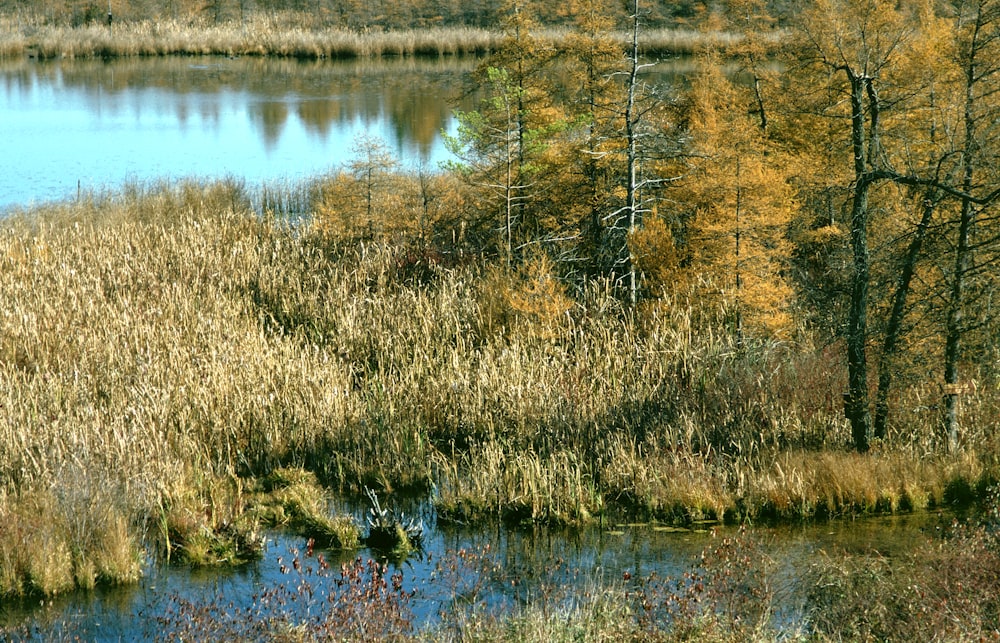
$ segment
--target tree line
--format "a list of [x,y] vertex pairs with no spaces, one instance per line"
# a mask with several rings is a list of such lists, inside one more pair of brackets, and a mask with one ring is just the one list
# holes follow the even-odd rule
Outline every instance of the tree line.
[[[81,24],[104,21],[109,11],[117,18],[131,20],[154,19],[197,19],[219,22],[243,19],[252,13],[296,12],[304,19],[308,15],[309,26],[339,27],[362,30],[424,28],[438,26],[462,26],[493,28],[503,19],[504,11],[500,3],[482,0],[129,0],[4,0],[0,4],[0,12],[29,12],[59,23]],[[648,17],[651,24],[668,25],[698,20],[705,12],[707,3],[702,0],[682,0],[678,2],[656,1],[650,3]],[[546,25],[571,24],[575,3],[532,0],[524,7]],[[628,14],[626,3],[606,3],[605,11],[620,21],[626,21]]]
[[648,81],[648,65],[635,44],[655,13],[648,2],[630,0],[627,50],[609,34],[622,24],[604,2],[585,0],[569,3],[573,31],[557,44],[535,37],[543,22],[526,1],[510,0],[499,4],[505,40],[478,68],[477,84],[484,97],[478,109],[458,114],[460,130],[448,141],[456,159],[451,168],[467,188],[465,230],[479,230],[489,249],[507,264],[552,272],[569,285],[605,278],[635,307],[693,302],[696,309],[720,319],[739,345],[771,341],[810,341],[841,346],[847,371],[842,404],[856,450],[863,451],[894,434],[891,410],[900,386],[924,386],[940,416],[941,444],[950,451],[961,446],[960,398],[992,374],[998,354],[995,299],[1000,232],[996,203],[1000,193],[997,134],[1000,112],[1000,0],[821,0],[793,15],[775,15],[763,0],[728,0],[714,4],[701,28],[740,35],[726,43],[709,40],[695,58],[691,81],[666,89]]

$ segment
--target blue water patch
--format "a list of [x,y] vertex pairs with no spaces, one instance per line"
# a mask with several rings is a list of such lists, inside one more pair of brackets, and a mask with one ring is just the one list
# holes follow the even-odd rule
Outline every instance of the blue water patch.
[[440,133],[455,128],[451,117],[463,78],[473,63],[457,61],[417,64],[412,61],[307,63],[278,60],[212,58],[202,65],[181,59],[126,59],[114,61],[8,61],[0,65],[0,126],[7,149],[0,164],[0,209],[74,197],[80,191],[112,189],[127,181],[150,181],[163,179],[239,177],[249,185],[278,181],[301,181],[349,162],[356,138],[365,133],[382,139],[404,167],[436,169],[448,156]]

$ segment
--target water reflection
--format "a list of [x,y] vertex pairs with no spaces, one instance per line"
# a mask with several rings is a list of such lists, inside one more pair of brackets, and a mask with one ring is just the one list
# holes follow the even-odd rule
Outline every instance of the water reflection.
[[[511,530],[497,526],[476,530],[437,525],[433,510],[425,503],[406,514],[423,518],[428,528],[424,555],[394,566],[404,573],[405,588],[417,590],[411,603],[417,626],[433,625],[459,594],[473,593],[499,614],[555,589],[557,599],[571,600],[575,592],[622,581],[624,571],[637,578],[654,574],[677,578],[697,565],[702,551],[717,546],[724,535],[735,535],[736,529],[677,531],[645,525],[619,525],[581,530]],[[270,540],[262,561],[236,569],[198,571],[152,564],[139,585],[73,593],[41,606],[36,602],[0,605],[0,627],[29,622],[34,630],[26,638],[49,640],[80,636],[85,640],[151,640],[158,632],[157,618],[168,617],[178,606],[178,600],[224,608],[228,615],[253,612],[260,607],[261,592],[282,585],[292,592],[305,579],[315,590],[312,615],[332,584],[313,575],[282,574],[279,559],[288,567],[297,555],[305,567],[316,569],[317,558],[304,558],[305,539],[276,535]],[[754,530],[754,535],[774,564],[773,581],[776,591],[775,626],[801,624],[805,599],[804,572],[827,552],[879,553],[890,556],[903,556],[940,535],[940,527],[951,520],[946,514],[913,515]],[[499,563],[500,571],[482,583],[475,573],[482,554]],[[451,577],[438,566],[443,561],[454,560],[454,553],[464,549],[472,554]],[[322,552],[335,570],[356,555]],[[372,552],[360,551],[359,556],[370,557]]]
[[[363,132],[383,138],[405,167],[436,167],[448,157],[440,132],[454,130],[453,111],[478,108],[468,77],[478,61],[471,59],[367,59],[352,61],[306,61],[268,58],[168,57],[74,61],[0,60],[0,131],[9,151],[0,162],[0,209],[74,196],[78,190],[114,188],[129,180],[238,177],[253,186],[315,177],[350,159],[355,139]],[[653,85],[671,85],[692,72],[692,61],[684,58],[659,62],[643,72]],[[558,68],[553,70],[558,99],[571,79],[560,75]]]
[[476,62],[456,59],[422,60],[304,61],[251,58],[163,58],[102,61],[8,61],[0,63],[0,124],[8,149],[0,176],[0,207],[72,196],[77,188],[114,186],[131,179],[238,176],[252,183],[314,176],[348,159],[356,135],[367,132],[384,138],[406,166],[435,165],[446,156],[440,133],[451,127],[451,112],[457,107],[468,109],[472,103],[462,103],[464,79]]

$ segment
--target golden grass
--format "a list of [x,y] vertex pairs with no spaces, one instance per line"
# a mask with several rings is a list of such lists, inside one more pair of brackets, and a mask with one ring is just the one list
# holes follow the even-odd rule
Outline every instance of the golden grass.
[[442,460],[438,480],[436,501],[441,519],[464,523],[482,523],[498,517],[515,524],[545,523],[550,524],[578,524],[591,522],[603,509],[603,500],[574,453],[562,451],[545,456],[532,452],[516,452],[496,442],[490,442],[476,448],[455,461]]
[[353,550],[360,546],[360,529],[350,516],[329,517],[329,508],[330,499],[325,489],[318,484],[315,474],[296,468],[282,468],[274,471],[258,485],[261,489],[252,501],[251,513],[260,516],[266,526],[286,528],[313,540],[316,546],[330,549]]
[[[544,262],[522,271],[495,267],[448,229],[466,217],[462,200],[439,211],[419,210],[420,198],[401,198],[391,216],[428,217],[422,226],[403,229],[327,217],[299,226],[253,212],[241,185],[185,183],[135,187],[15,214],[0,225],[0,513],[11,528],[0,533],[0,593],[42,592],[134,578],[144,523],[162,533],[254,534],[255,522],[246,522],[257,479],[289,467],[315,473],[320,482],[346,492],[437,489],[437,501],[445,518],[582,524],[610,510],[673,522],[707,519],[782,519],[914,509],[974,497],[999,474],[991,428],[998,414],[987,381],[962,410],[982,423],[968,432],[965,452],[950,457],[938,454],[935,416],[907,410],[907,426],[865,457],[848,452],[849,432],[841,417],[842,366],[830,354],[803,346],[747,343],[739,351],[712,312],[678,300],[628,312],[599,281],[545,297],[567,297],[571,307],[526,307],[524,294],[549,283]],[[174,538],[192,562],[238,559],[227,545]],[[399,180],[394,192],[419,189],[416,181]]]
[[175,19],[116,22],[112,28],[98,24],[76,27],[45,23],[35,24],[21,20],[0,19],[0,56],[30,55],[41,58],[79,58],[121,56],[204,55],[249,56],[267,55],[310,59],[400,56],[482,55],[494,48],[499,39],[497,35],[481,29],[465,27],[439,27],[416,30],[378,32],[361,32],[344,28],[305,28],[291,21],[275,22],[270,15],[253,14],[243,23],[234,22],[215,24]]
[[722,520],[735,510],[738,490],[729,485],[727,471],[710,457],[683,449],[675,450],[662,448],[653,443],[638,444],[633,440],[616,439],[612,442],[603,478],[609,494],[642,515],[666,521],[683,523],[701,520]]
[[[294,13],[252,13],[243,20],[215,23],[194,19],[118,20],[110,27],[96,23],[73,27],[26,16],[0,17],[0,57],[27,55],[42,58],[72,58],[180,55],[277,56],[309,59],[402,56],[484,55],[495,49],[503,37],[499,32],[464,26],[435,27],[407,30],[367,31],[317,24],[306,15]],[[707,33],[694,29],[646,29],[639,42],[645,55],[691,54],[708,45],[729,46],[738,42],[740,36],[730,33]],[[559,47],[571,32],[563,27],[539,30],[536,38],[547,47]],[[617,33],[613,35],[625,48],[630,41],[628,33]]]
[[[99,583],[126,583],[136,581],[140,576],[143,556],[139,524],[127,514],[122,502],[105,491],[85,487],[61,486],[53,492],[37,491],[26,493],[13,501],[8,498],[0,510],[4,528],[0,534],[0,595],[53,594],[64,593],[77,587],[90,589]],[[85,485],[94,482],[88,477],[79,477],[76,482]]]
[[948,500],[948,486],[953,480],[979,481],[984,473],[981,463],[968,453],[950,458],[940,456],[921,459],[901,451],[865,455],[832,451],[828,452],[787,452],[776,455],[768,467],[751,485],[748,505],[774,517],[828,517],[832,515],[884,513],[927,509],[945,505]]

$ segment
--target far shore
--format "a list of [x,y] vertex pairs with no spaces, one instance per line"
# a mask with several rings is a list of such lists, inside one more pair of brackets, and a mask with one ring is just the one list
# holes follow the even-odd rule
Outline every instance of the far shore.
[[[502,42],[503,34],[497,31],[461,26],[392,31],[360,31],[343,28],[302,28],[293,22],[276,21],[265,14],[238,21],[218,23],[178,20],[113,21],[111,25],[96,23],[78,27],[38,24],[28,20],[0,16],[0,58],[21,56],[40,59],[183,55],[268,56],[307,59],[335,59],[390,56],[419,57],[486,55]],[[708,33],[689,28],[649,29],[640,37],[640,49],[648,56],[689,55],[708,44],[725,45],[738,41],[739,35],[729,33]],[[565,28],[549,28],[535,35],[543,44],[558,49],[572,31]],[[629,39],[625,32],[615,33],[624,49]]]

